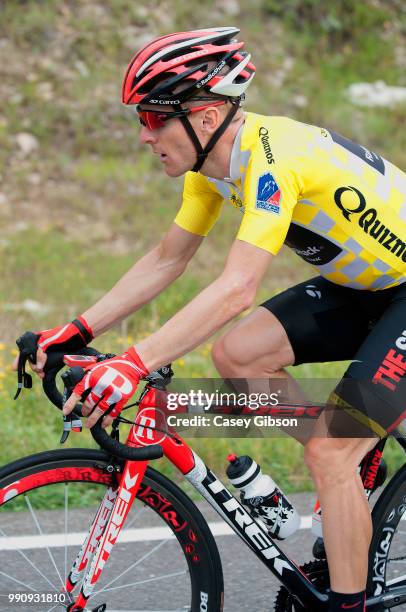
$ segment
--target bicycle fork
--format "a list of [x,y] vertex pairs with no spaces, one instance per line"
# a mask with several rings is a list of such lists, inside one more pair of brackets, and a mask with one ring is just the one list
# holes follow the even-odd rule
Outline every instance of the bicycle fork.
[[[128,515],[143,478],[147,465],[147,461],[127,461],[125,465],[117,488],[109,487],[105,494],[89,530],[88,534],[66,580],[65,587],[66,592],[71,594],[84,570],[89,567],[83,578],[80,593],[74,602],[66,609],[70,612],[80,612],[85,609],[86,604],[93,592],[95,587],[108,560],[115,543]],[[103,604],[95,609],[101,612],[106,609]]]

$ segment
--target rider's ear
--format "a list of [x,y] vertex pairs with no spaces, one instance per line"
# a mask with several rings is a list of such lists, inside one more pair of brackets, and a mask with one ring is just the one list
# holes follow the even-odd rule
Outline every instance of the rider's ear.
[[211,131],[215,131],[219,126],[221,122],[221,112],[215,107],[210,108],[206,108],[204,113],[202,117],[202,127],[207,130]]

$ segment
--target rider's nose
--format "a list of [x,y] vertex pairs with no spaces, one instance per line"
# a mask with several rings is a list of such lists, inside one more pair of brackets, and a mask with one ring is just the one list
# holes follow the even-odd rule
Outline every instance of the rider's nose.
[[143,126],[142,125],[140,132],[139,139],[141,144],[152,144],[156,141],[153,131],[148,128],[149,127]]

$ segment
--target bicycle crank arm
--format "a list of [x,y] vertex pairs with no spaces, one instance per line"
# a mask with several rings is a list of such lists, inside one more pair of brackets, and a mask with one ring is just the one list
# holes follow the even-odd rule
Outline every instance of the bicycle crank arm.
[[[104,603],[99,605],[91,610],[88,611],[90,612],[104,612],[107,608],[106,604]],[[82,608],[76,607],[71,607],[76,605],[74,604],[73,604],[67,608],[67,612],[82,612],[86,609]]]
[[368,612],[377,612],[383,609],[387,609],[394,608],[399,605],[406,602],[406,587],[404,584],[403,586],[390,588],[390,592],[383,593],[383,594],[378,596],[367,598],[366,605]]

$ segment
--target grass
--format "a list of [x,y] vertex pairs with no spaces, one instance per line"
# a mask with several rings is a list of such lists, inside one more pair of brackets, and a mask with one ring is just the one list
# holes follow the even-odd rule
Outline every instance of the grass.
[[[5,102],[0,110],[0,173],[2,181],[0,259],[2,278],[0,289],[0,465],[30,453],[57,447],[61,429],[61,416],[47,404],[38,384],[16,404],[11,400],[16,380],[10,370],[14,339],[25,329],[40,329],[67,321],[99,298],[141,254],[157,242],[174,217],[181,199],[182,179],[167,180],[157,160],[137,143],[138,126],[131,109],[121,107],[120,90],[123,69],[138,46],[154,36],[181,29],[238,23],[258,70],[245,107],[256,112],[289,115],[302,121],[332,128],[358,141],[402,167],[406,167],[405,106],[390,110],[353,108],[344,91],[353,82],[383,79],[389,84],[406,86],[402,53],[406,30],[402,2],[289,0],[282,4],[269,0],[258,0],[248,6],[238,3],[173,2],[169,11],[167,0],[157,0],[152,10],[148,3],[123,0],[90,3],[79,0],[67,2],[26,0],[21,11],[12,0],[3,2],[0,26],[0,54]],[[231,208],[225,209],[210,238],[201,246],[186,274],[152,304],[97,341],[98,348],[120,352],[136,339],[152,332],[219,274],[240,219]],[[211,440],[193,439],[193,447],[223,477],[228,451],[251,454],[289,491],[310,489],[311,485],[299,444],[285,437],[272,440],[227,438]],[[257,297],[257,302],[313,275],[313,270],[285,249],[273,264]],[[215,376],[208,343],[176,362],[176,372],[183,377]],[[304,365],[291,370],[296,377],[338,379],[346,364]],[[24,131],[33,134],[39,143],[36,151],[25,156],[16,148],[15,135]],[[88,433],[71,435],[68,446],[93,446]],[[392,442],[387,451],[392,472],[403,458]],[[46,313],[27,311],[23,302],[29,297],[48,309]],[[162,461],[158,467],[172,476],[174,471]],[[305,105],[297,106],[297,95],[305,96]]]

